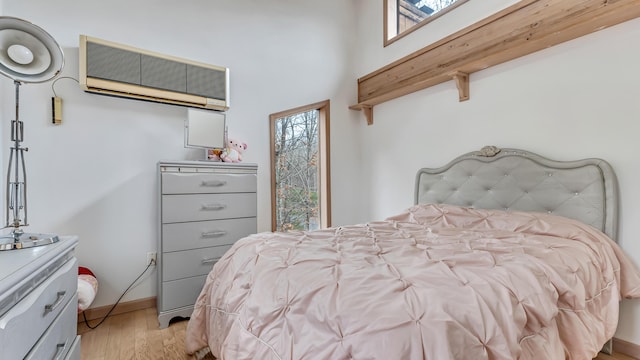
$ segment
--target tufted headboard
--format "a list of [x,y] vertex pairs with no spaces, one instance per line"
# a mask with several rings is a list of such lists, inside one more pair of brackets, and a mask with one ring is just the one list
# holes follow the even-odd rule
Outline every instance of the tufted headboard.
[[603,231],[612,239],[617,241],[617,219],[618,201],[617,180],[612,168],[606,161],[594,158],[571,161],[554,161],[524,150],[512,149],[500,149],[490,145],[480,150],[462,155],[440,168],[424,168],[418,171],[416,179],[415,203],[440,203],[477,208],[498,209],[552,213],[581,221]]

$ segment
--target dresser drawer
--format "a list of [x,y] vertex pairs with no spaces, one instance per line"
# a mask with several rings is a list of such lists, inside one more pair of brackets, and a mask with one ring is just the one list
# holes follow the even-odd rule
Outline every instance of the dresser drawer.
[[231,244],[240,239],[257,232],[257,222],[255,217],[245,218],[180,223],[162,224],[162,252],[169,252],[224,245]]
[[197,194],[175,195],[162,195],[162,222],[167,223],[223,219],[245,217],[256,217],[257,213],[256,202],[257,204],[257,197],[256,193],[238,193],[234,194]]
[[79,336],[76,336],[74,341],[67,355],[64,360],[81,360],[81,336],[77,335]]
[[232,245],[226,245],[213,247],[166,253],[162,253],[162,277],[163,281],[167,281],[207,274],[211,271],[214,263],[221,258]]
[[[66,263],[39,286],[26,296],[0,319],[0,338],[2,342],[12,346],[1,347],[0,359],[23,359],[38,339],[32,334],[42,334],[62,311],[66,304],[77,295],[77,260],[74,258]],[[77,304],[73,310],[77,311]]]
[[43,335],[38,342],[29,353],[25,359],[28,360],[53,359],[64,359],[74,344],[77,334],[77,295],[74,295],[70,302],[69,300],[60,315],[51,325]]
[[164,311],[189,306],[193,306],[202,289],[206,279],[207,275],[201,275],[201,276],[171,281],[163,282],[162,287],[163,287],[162,296],[162,305],[160,311]]
[[246,192],[256,192],[257,186],[257,174],[234,174],[196,173],[162,173],[162,194],[169,194],[206,193],[223,193]]

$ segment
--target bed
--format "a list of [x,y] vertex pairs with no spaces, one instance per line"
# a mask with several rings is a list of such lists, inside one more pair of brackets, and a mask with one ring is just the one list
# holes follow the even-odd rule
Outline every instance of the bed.
[[616,176],[605,160],[554,161],[527,151],[489,146],[456,158],[443,167],[422,169],[417,172],[414,206],[384,220],[307,232],[260,233],[239,240],[212,268],[187,325],[186,352],[208,351],[218,359],[359,359],[592,359],[615,333],[620,298],[640,298],[640,274],[616,243],[618,198]]

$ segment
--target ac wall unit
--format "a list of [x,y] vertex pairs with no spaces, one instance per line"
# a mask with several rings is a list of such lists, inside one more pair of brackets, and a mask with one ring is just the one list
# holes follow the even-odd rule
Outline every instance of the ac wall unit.
[[79,73],[81,87],[88,92],[192,107],[226,111],[229,107],[229,68],[216,66],[156,53],[80,34],[79,59],[80,68]]

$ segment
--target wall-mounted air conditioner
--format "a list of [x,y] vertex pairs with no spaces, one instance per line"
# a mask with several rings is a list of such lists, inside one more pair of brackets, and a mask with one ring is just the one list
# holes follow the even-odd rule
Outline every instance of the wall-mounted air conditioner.
[[80,67],[79,74],[81,87],[86,91],[99,94],[116,96],[201,108],[225,111],[229,108],[229,68],[216,66],[156,53],[83,35],[80,35],[79,58]]

